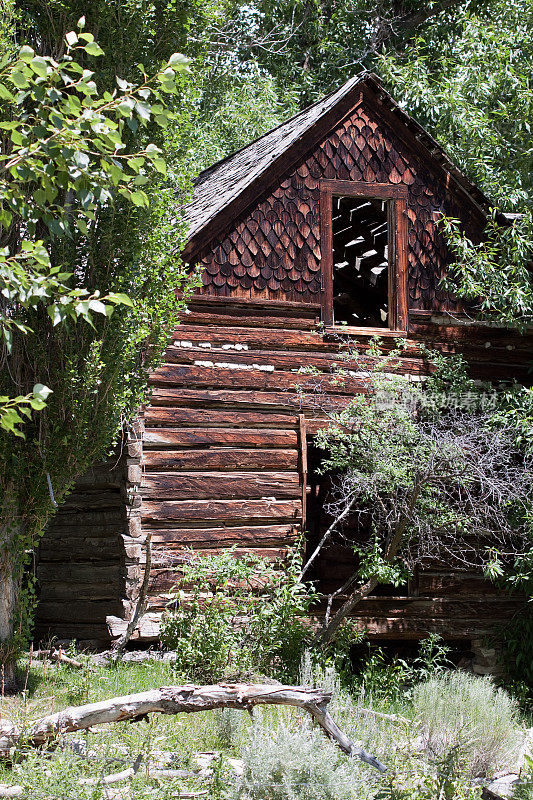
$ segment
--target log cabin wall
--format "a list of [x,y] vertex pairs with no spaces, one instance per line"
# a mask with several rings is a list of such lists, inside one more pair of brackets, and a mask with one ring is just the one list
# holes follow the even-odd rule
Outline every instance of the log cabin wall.
[[[134,606],[143,570],[146,537],[151,534],[153,557],[149,592],[150,608],[135,636],[146,642],[158,641],[160,619],[185,546],[209,553],[230,546],[278,558],[303,535],[308,493],[306,460],[308,439],[322,423],[308,377],[297,372],[310,364],[322,374],[328,404],[342,407],[362,385],[356,375],[339,384],[328,377],[339,351],[338,338],[320,327],[323,299],[320,196],[321,180],[344,180],[398,187],[407,197],[407,240],[396,244],[408,252],[407,331],[381,330],[385,349],[400,335],[409,339],[398,370],[417,377],[428,371],[418,347],[424,342],[447,353],[462,352],[469,361],[474,378],[527,380],[532,338],[516,336],[501,328],[471,324],[457,317],[461,307],[438,285],[449,257],[436,223],[440,212],[459,217],[472,237],[481,235],[484,197],[435,153],[430,139],[380,92],[375,80],[365,78],[307,111],[200,176],[192,212],[193,234],[184,255],[201,268],[203,286],[172,336],[163,364],[151,376],[152,398],[127,446],[122,475],[108,495],[101,552],[92,552],[101,511],[86,510],[90,492],[62,509],[41,547],[39,632],[93,642],[102,634],[104,617],[113,636],[123,632]],[[401,595],[368,597],[356,613],[358,624],[379,639],[419,638],[434,630],[449,638],[472,639],[483,635],[514,614],[523,601],[499,593],[479,575],[456,572],[439,565],[418,574]],[[343,554],[332,550],[321,561],[324,583],[347,568]],[[72,615],[66,602],[68,575],[72,590],[93,568],[94,581],[88,579]],[[250,183],[246,179],[260,157],[273,164]],[[358,333],[359,348],[367,347],[373,330]],[[281,145],[286,137],[293,142],[286,152]],[[99,633],[86,626],[91,617]]]
[[37,641],[46,641],[52,638],[60,640],[77,640],[90,647],[100,647],[110,641],[106,618],[109,614],[124,615],[127,610],[124,606],[127,576],[138,577],[138,565],[128,561],[127,547],[124,537],[127,533],[127,518],[125,498],[125,481],[126,475],[124,459],[119,457],[98,465],[77,481],[73,491],[59,509],[38,547],[36,573],[38,585],[39,601],[36,614],[35,635]]
[[[144,415],[141,498],[138,527],[141,542],[151,532],[155,562],[151,572],[150,612],[141,626],[141,639],[154,642],[158,637],[158,620],[176,576],[176,563],[185,546],[209,553],[231,546],[276,558],[301,537],[306,494],[305,456],[307,440],[325,421],[317,406],[343,407],[362,386],[360,378],[348,376],[343,384],[331,380],[330,371],[338,360],[339,341],[315,328],[320,318],[319,304],[199,296],[193,300],[167,351],[166,362],[152,374],[152,400]],[[437,565],[417,574],[406,591],[391,597],[376,596],[366,599],[353,618],[376,639],[419,639],[432,630],[452,639],[476,639],[515,614],[523,599],[507,596],[477,574],[456,572]],[[473,338],[469,328],[438,316],[430,317],[413,313],[412,330],[398,371],[418,377],[428,371],[418,345],[429,342],[445,352],[466,351],[475,377],[509,376],[513,370],[525,376],[528,342],[498,329],[478,328]],[[332,549],[321,562],[323,587],[341,579],[348,565],[340,550]],[[307,364],[322,372],[319,403],[315,389],[316,381],[297,371]],[[372,336],[359,336],[359,346],[364,351]],[[125,624],[113,619],[112,628],[118,634]],[[511,368],[510,352],[517,353]]]

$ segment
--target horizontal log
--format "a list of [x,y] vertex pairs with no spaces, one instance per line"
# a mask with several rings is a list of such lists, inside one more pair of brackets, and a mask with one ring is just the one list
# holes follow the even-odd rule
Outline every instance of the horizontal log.
[[76,488],[72,493],[68,495],[62,506],[63,513],[76,509],[87,511],[91,509],[98,511],[105,509],[111,509],[123,506],[123,500],[119,490],[113,491],[102,491],[80,488],[79,492]]
[[206,293],[194,293],[188,301],[188,310],[192,311],[218,307],[231,316],[236,308],[243,307],[248,314],[250,309],[265,310],[269,313],[278,313],[282,315],[310,316],[314,316],[320,313],[320,303],[316,302],[297,301],[282,299],[273,299],[257,297],[239,297],[235,296],[223,297]]
[[[92,582],[84,583],[77,581],[74,584],[69,580],[61,582],[50,582],[43,578],[40,587],[40,592],[39,603],[52,602],[61,602],[68,603],[72,598],[74,594],[77,601],[116,601],[121,593],[121,582],[115,581],[111,584],[109,581],[105,582]],[[68,610],[66,607],[64,614],[68,615]]]
[[160,551],[173,553],[186,547],[201,549],[217,547],[222,548],[237,546],[251,548],[292,543],[298,534],[298,526],[292,525],[281,525],[261,526],[248,525],[240,527],[179,528],[165,529],[153,529],[151,541],[154,554]]
[[[311,395],[304,395],[288,392],[264,392],[249,390],[204,389],[200,388],[193,389],[178,387],[162,387],[152,386],[151,391],[151,401],[154,406],[160,406],[164,405],[173,407],[197,405],[201,407],[216,407],[228,405],[234,407],[238,405],[251,408],[286,409],[293,410],[299,413],[304,410],[310,413],[317,410],[318,399]],[[320,397],[320,405],[326,408],[339,409],[344,408],[351,398],[333,395],[326,398]]]
[[[280,349],[284,350],[295,349],[307,350],[308,349],[317,350],[322,348],[326,351],[335,352],[338,348],[338,344],[324,342],[322,334],[317,332],[300,331],[292,329],[253,328],[248,326],[236,327],[230,323],[226,326],[209,326],[209,330],[204,326],[197,326],[190,324],[185,320],[173,331],[172,336],[173,341],[187,341],[195,344],[208,342],[216,346],[222,346],[226,344],[238,344],[261,349]],[[228,349],[228,354],[234,351]]]
[[37,615],[34,630],[34,641],[38,642],[40,641],[49,643],[51,637],[54,637],[56,641],[62,642],[76,640],[77,644],[84,642],[88,648],[94,648],[108,645],[110,640],[109,631],[105,620],[95,623],[74,623],[67,615],[63,621],[55,622],[45,622],[41,621],[37,610]]
[[[234,351],[235,345],[244,345],[249,348],[260,350],[281,350],[285,351],[298,350],[305,351],[309,350],[325,353],[338,353],[356,344],[358,349],[364,352],[375,335],[362,332],[356,336],[347,337],[337,330],[329,333],[299,330],[220,326],[198,326],[182,323],[173,332],[172,337],[173,341],[183,343],[187,346],[194,345],[210,345],[201,349],[208,355],[211,347],[227,347],[228,356]],[[413,340],[406,340],[406,348],[401,352],[408,357],[420,357],[419,344]],[[393,337],[382,338],[381,345],[382,351],[387,352],[398,345]]]
[[[289,370],[297,370],[304,366],[327,372],[336,368],[350,370],[370,369],[377,359],[362,356],[359,360],[344,359],[341,354],[310,351],[252,350],[229,351],[218,348],[205,349],[200,347],[191,347],[169,346],[165,353],[165,363],[170,364],[194,364],[199,361],[221,365],[227,363],[245,365],[273,366],[276,371]],[[430,370],[425,360],[402,357],[391,361],[388,371],[401,374],[427,374]]]
[[[151,569],[148,595],[151,609],[158,607],[165,608],[169,601],[168,595],[175,587],[180,574],[178,557],[175,553],[177,563],[172,566],[155,567]],[[244,549],[234,551],[234,557],[238,559],[254,555],[272,563],[284,561],[288,553],[288,547],[272,547],[268,548]],[[207,557],[220,555],[219,548],[208,550],[203,549],[196,551],[199,555]],[[185,551],[182,558],[186,558]]]
[[75,562],[69,561],[62,563],[39,563],[36,569],[36,575],[39,580],[55,581],[60,580],[72,582],[117,583],[124,573],[124,569],[121,565],[99,564],[83,562]]
[[295,520],[301,518],[301,502],[294,500],[193,500],[188,501],[144,501],[140,512],[144,520],[162,520],[166,519],[207,521],[214,520],[228,520],[232,521],[257,519],[261,520],[278,519]]
[[282,414],[270,412],[244,411],[238,408],[226,410],[179,408],[149,406],[144,413],[144,419],[147,426],[234,427],[285,428],[296,428],[299,419],[294,415]]
[[224,473],[208,472],[193,474],[173,472],[169,473],[150,473],[143,477],[141,488],[143,498],[178,499],[259,498],[267,496],[284,497],[298,497],[301,493],[298,473],[288,473],[265,472],[255,474],[251,472],[228,472]]
[[73,559],[79,561],[85,561],[92,564],[92,569],[97,569],[99,563],[107,563],[111,560],[116,560],[119,556],[119,530],[115,530],[112,537],[106,539],[96,538],[67,537],[51,536],[53,531],[47,532],[39,544],[39,563],[63,561]]
[[364,392],[367,381],[364,376],[336,378],[332,375],[322,375],[319,380],[309,375],[283,371],[269,372],[254,369],[246,370],[217,367],[196,366],[173,364],[165,364],[155,370],[150,377],[151,384],[184,386],[188,387],[197,386],[221,387],[242,389],[246,388],[277,391],[286,390],[294,392],[298,386],[303,392],[314,393],[352,394]]
[[[118,600],[90,601],[78,600],[72,597],[72,592],[70,599],[64,602],[40,602],[38,606],[38,613],[39,625],[43,626],[48,623],[57,622],[62,632],[65,621],[76,620],[76,624],[81,623],[95,623],[105,619],[107,614],[122,614],[122,602]],[[61,635],[67,637],[67,632]]]
[[524,601],[511,598],[493,600],[489,603],[480,598],[473,598],[466,600],[460,600],[444,598],[405,598],[383,597],[368,597],[363,599],[353,613],[353,617],[363,617],[368,618],[384,616],[388,618],[400,617],[403,619],[412,618],[445,619],[449,620],[464,619],[507,619],[524,605]]
[[78,510],[70,509],[60,506],[51,523],[49,530],[65,529],[69,528],[75,536],[76,530],[89,529],[95,535],[108,536],[114,528],[119,527],[123,524],[124,516],[124,511],[123,507],[118,506],[107,509]]
[[493,325],[463,324],[459,321],[454,323],[454,317],[445,317],[437,312],[430,312],[429,315],[418,311],[411,311],[409,315],[410,319],[410,329],[414,337],[430,338],[444,342],[455,342],[461,344],[474,344],[484,348],[488,342],[491,347],[516,349],[525,351],[530,350],[533,345],[533,332],[531,331],[521,334],[503,326]]
[[406,619],[399,617],[392,618],[382,617],[360,617],[352,616],[350,618],[356,630],[366,633],[371,640],[383,641],[399,639],[417,641],[424,639],[431,633],[436,633],[448,640],[469,640],[490,634],[498,624],[498,620],[458,619],[453,620],[445,619],[435,619],[428,617]]
[[269,448],[278,447],[285,449],[298,446],[298,437],[296,431],[290,430],[227,428],[184,428],[180,429],[166,428],[147,428],[143,438],[144,447],[194,447],[200,445],[223,445],[248,447],[252,446]]
[[418,575],[417,589],[419,596],[442,597],[478,597],[482,598],[507,596],[505,592],[479,574],[442,573],[436,574],[422,573]]
[[255,309],[248,314],[241,310],[239,314],[239,309],[232,309],[233,313],[229,314],[214,311],[193,311],[185,317],[187,324],[210,326],[222,326],[226,325],[238,327],[278,328],[300,330],[314,330],[319,320],[318,315],[307,317],[276,316],[265,309],[265,313],[261,313],[259,309]]
[[239,469],[270,470],[298,469],[298,451],[294,449],[256,449],[218,448],[209,447],[210,449],[170,451],[159,451],[145,450],[143,457],[143,466],[149,471],[158,469],[193,470],[235,470]]

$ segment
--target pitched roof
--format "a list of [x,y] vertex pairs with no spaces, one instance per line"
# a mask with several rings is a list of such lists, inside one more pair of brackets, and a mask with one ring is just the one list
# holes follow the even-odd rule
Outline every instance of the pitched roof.
[[385,90],[376,75],[365,71],[350,79],[338,89],[252,142],[203,171],[195,181],[193,195],[184,212],[185,221],[188,226],[188,236],[189,242],[197,235],[261,176],[320,120],[331,111],[357,87],[363,84],[370,87],[377,95],[381,104],[387,107],[411,132],[437,163],[450,174],[452,181],[479,207],[486,210],[490,204],[484,194],[456,167],[438,142],[429,135],[421,125],[411,118]]

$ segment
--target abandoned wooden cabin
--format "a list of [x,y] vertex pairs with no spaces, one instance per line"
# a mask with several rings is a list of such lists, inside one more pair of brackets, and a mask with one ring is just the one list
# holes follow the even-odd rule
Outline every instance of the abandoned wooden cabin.
[[[320,420],[305,392],[306,378],[297,369],[310,365],[327,375],[337,355],[339,337],[349,333],[363,349],[377,333],[386,347],[402,336],[409,341],[400,369],[415,376],[426,370],[419,343],[466,355],[476,378],[525,380],[532,341],[501,328],[468,322],[458,303],[439,285],[449,257],[437,223],[441,213],[458,218],[472,237],[480,236],[490,202],[453,164],[437,143],[393,101],[373,74],[364,73],[254,142],[200,174],[186,214],[191,231],[183,259],[201,269],[202,285],[171,339],[164,364],[151,375],[152,396],[118,460],[83,477],[54,520],[40,546],[38,566],[40,593],[36,635],[78,640],[83,645],[103,646],[124,627],[135,605],[143,572],[145,536],[150,532],[155,557],[150,576],[150,608],[136,635],[141,641],[157,641],[159,616],[174,578],[173,560],[184,546],[210,551],[233,545],[277,557],[304,532],[313,541],[326,521],[317,504],[317,478],[307,454]],[[434,630],[448,639],[471,641],[514,614],[521,602],[501,593],[481,576],[436,565],[418,573],[406,587],[367,598],[353,617],[377,640],[419,639]],[[343,579],[349,553],[333,546],[320,561],[318,577],[328,588]],[[328,384],[330,403],[344,404],[360,384],[350,377],[342,385]]]

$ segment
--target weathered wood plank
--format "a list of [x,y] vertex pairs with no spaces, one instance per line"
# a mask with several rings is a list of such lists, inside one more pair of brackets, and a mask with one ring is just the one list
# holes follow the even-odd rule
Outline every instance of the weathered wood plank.
[[[185,317],[187,324],[210,326],[221,326],[225,325],[239,327],[278,328],[300,330],[314,330],[319,320],[318,316],[303,318],[284,316],[275,316],[266,309],[264,315],[260,309],[250,309],[250,313],[246,314],[243,309],[240,313],[225,314],[214,310],[193,311]],[[233,311],[238,312],[238,308]]]
[[419,596],[438,597],[478,597],[482,598],[493,597],[506,597],[505,592],[490,581],[484,579],[482,575],[469,573],[427,573],[421,572],[416,583]]
[[[109,580],[101,583],[93,582],[81,582],[77,581],[75,587],[75,596],[77,601],[85,600],[88,601],[115,601],[119,593],[118,584],[115,580],[111,584]],[[40,591],[39,604],[42,602],[67,602],[71,600],[74,592],[71,584],[59,581],[55,582],[45,580]],[[65,619],[67,619],[68,611],[66,609]]]
[[[197,326],[183,322],[173,331],[172,338],[176,343],[183,342],[186,346],[195,345],[210,345],[201,349],[208,355],[212,347],[233,346],[226,351],[231,354],[235,345],[242,345],[259,350],[281,350],[288,351],[295,350],[328,353],[338,353],[346,349],[347,341],[352,347],[356,342],[358,349],[365,351],[374,335],[362,332],[356,336],[348,337],[337,329],[327,332],[301,331],[290,329],[237,327],[233,326]],[[407,340],[404,355],[408,357],[420,357],[419,344],[413,340]],[[381,346],[384,351],[388,351],[398,345],[394,337],[382,338]]]
[[144,413],[144,419],[147,426],[192,426],[227,427],[296,428],[298,419],[296,415],[282,414],[270,412],[244,411],[240,409],[223,410],[179,408],[171,408],[164,406],[149,406]]
[[117,581],[116,592],[118,596],[119,586],[118,581],[124,574],[124,568],[118,565],[86,563],[69,561],[68,563],[40,563],[36,569],[36,573],[39,580],[43,579],[50,580],[60,580],[74,582],[86,582],[103,583],[113,581]]
[[45,627],[47,623],[56,622],[61,624],[62,635],[66,637],[67,633],[63,631],[68,627],[68,623],[63,627],[66,620],[76,620],[76,625],[72,627],[78,631],[78,623],[89,623],[94,624],[101,620],[105,620],[106,616],[110,614],[122,614],[122,603],[118,599],[112,600],[76,600],[71,596],[69,601],[63,602],[43,602],[39,604],[39,616],[40,628]]
[[301,492],[298,472],[279,473],[273,472],[254,473],[250,472],[208,472],[192,474],[172,472],[170,473],[151,473],[143,477],[141,488],[143,498],[154,499],[238,499],[259,498],[268,496],[296,498]]
[[[310,350],[318,350],[323,348],[326,352],[335,352],[338,348],[337,342],[323,342],[323,335],[317,332],[300,331],[292,329],[272,328],[252,328],[248,326],[240,327],[230,324],[226,326],[209,326],[209,330],[202,326],[196,326],[184,321],[173,331],[172,337],[173,341],[187,341],[195,344],[208,342],[215,346],[222,346],[226,344],[237,344],[264,349],[288,350],[293,349]],[[210,348],[206,348],[207,353]]]
[[[190,364],[205,363],[206,370],[212,365],[236,364],[245,366],[254,365],[274,367],[276,371],[288,371],[297,370],[303,367],[310,367],[327,372],[336,368],[355,371],[370,368],[376,359],[362,357],[356,362],[343,358],[341,354],[310,351],[248,350],[229,351],[218,348],[205,349],[197,347],[168,346],[165,355],[165,361],[169,364]],[[388,371],[403,374],[426,374],[430,371],[426,362],[420,359],[402,357],[389,364]]]
[[50,635],[62,640],[74,639],[83,647],[95,648],[108,645],[110,637],[107,625],[105,619],[98,623],[86,623],[72,624],[70,615],[66,611],[63,620],[59,620],[55,622],[42,622],[38,620],[35,627],[34,637],[37,641],[41,640],[45,641],[50,639]]
[[206,307],[219,307],[231,316],[235,308],[242,307],[248,312],[250,309],[265,310],[269,313],[278,313],[283,316],[290,315],[308,317],[320,313],[320,303],[304,300],[271,299],[260,297],[248,297],[226,296],[222,297],[206,293],[194,293],[187,303],[190,310],[202,309]]
[[215,448],[210,447],[209,449],[172,451],[158,451],[146,450],[143,455],[143,464],[146,470],[166,469],[185,470],[235,470],[239,469],[282,470],[296,469],[298,462],[298,453],[296,449],[247,449]]
[[286,390],[295,392],[297,387],[310,393],[316,391],[317,385],[320,392],[327,392],[335,394],[351,394],[364,392],[366,383],[364,376],[358,377],[347,376],[341,379],[328,375],[321,375],[319,380],[308,375],[282,371],[270,372],[252,369],[240,369],[172,364],[166,364],[161,366],[152,373],[150,379],[151,384],[165,385],[211,387],[265,390],[281,391]]
[[146,520],[159,520],[170,519],[187,521],[192,520],[206,521],[208,525],[213,520],[228,520],[232,521],[257,519],[261,520],[278,519],[295,520],[301,518],[301,502],[297,500],[191,500],[187,501],[147,501],[143,503],[141,510],[142,517]]
[[49,537],[47,532],[39,544],[39,562],[61,562],[71,559],[77,560],[78,555],[82,557],[78,560],[90,561],[94,566],[100,563],[105,563],[119,558],[119,544],[118,540],[119,530],[115,530],[113,536],[104,538],[92,537],[78,537],[75,530],[71,535],[60,537],[56,535]]
[[[197,405],[201,407],[216,407],[227,404],[233,407],[240,405],[246,407],[276,409],[287,409],[299,412],[303,409],[311,413],[317,408],[317,399],[312,395],[304,395],[287,392],[265,392],[249,390],[235,390],[198,388],[192,389],[180,386],[172,387],[151,387],[151,401],[154,406],[170,406],[175,407]],[[337,396],[332,395],[326,398],[320,398],[321,403],[325,401],[324,407],[342,409],[349,401],[349,397]]]
[[489,603],[478,597],[474,597],[466,599],[446,598],[369,597],[362,600],[354,612],[354,616],[362,616],[371,618],[375,616],[383,616],[389,618],[399,617],[403,619],[412,617],[421,619],[425,617],[432,619],[478,619],[506,618],[516,612],[525,602],[521,599],[501,596]]
[[147,428],[143,440],[145,447],[162,446],[187,446],[194,447],[200,445],[222,445],[250,447],[250,446],[270,448],[278,447],[286,449],[297,447],[297,431],[289,430],[230,428],[183,428],[179,429],[167,428]]
[[236,545],[245,548],[267,547],[271,545],[287,544],[293,542],[298,533],[298,525],[283,525],[258,526],[251,525],[232,527],[187,528],[155,529],[151,530],[153,551],[167,550],[171,553],[178,549],[189,547],[200,549],[219,547],[223,548]]
[[119,508],[123,506],[123,501],[119,491],[89,490],[75,490],[67,497],[62,507],[62,513],[66,514],[71,513],[74,509],[78,509],[88,511],[92,509],[96,510]]
[[351,619],[356,628],[370,636],[380,640],[419,640],[427,638],[429,633],[437,633],[444,638],[452,640],[468,640],[484,636],[494,631],[494,626],[498,621],[471,619],[463,619],[459,618],[454,620],[436,619],[429,617],[406,619],[402,618],[372,617],[359,617],[353,616]]

